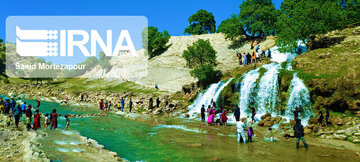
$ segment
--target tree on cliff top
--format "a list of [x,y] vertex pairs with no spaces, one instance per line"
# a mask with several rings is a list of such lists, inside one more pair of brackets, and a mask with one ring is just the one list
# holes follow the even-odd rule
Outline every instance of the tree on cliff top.
[[239,18],[242,24],[243,28],[246,32],[247,36],[254,37],[258,36],[259,37],[264,37],[269,35],[274,34],[275,24],[278,13],[275,9],[274,5],[271,0],[245,0],[240,6],[240,11]]
[[191,15],[188,20],[190,25],[186,28],[185,29],[184,33],[186,33],[192,35],[197,35],[211,33],[215,33],[216,31],[216,27],[215,23],[216,23],[213,15],[210,11],[210,13],[205,10],[200,10],[195,14]]
[[338,29],[343,27],[343,20],[341,12],[340,6],[337,1],[327,0],[285,0],[281,5],[281,14],[278,18],[276,25],[277,26],[276,30],[279,38],[276,43],[282,51],[291,51],[297,48],[297,40],[307,41],[312,42],[317,34],[323,34],[333,30]]

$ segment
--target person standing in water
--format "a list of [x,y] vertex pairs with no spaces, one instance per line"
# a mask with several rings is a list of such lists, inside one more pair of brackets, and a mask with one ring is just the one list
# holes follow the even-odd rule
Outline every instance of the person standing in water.
[[210,108],[208,111],[208,125],[212,125],[214,121],[214,117],[215,111],[213,108]]
[[239,144],[241,140],[241,138],[246,145],[245,127],[246,129],[245,118],[240,119],[242,120],[237,120],[236,125],[237,133],[236,131],[237,137],[237,141]]
[[100,113],[104,108],[104,103],[102,98],[99,103]]
[[228,113],[227,110],[223,110],[223,112],[221,114],[221,120],[223,125],[226,126],[227,124],[227,119],[228,121],[227,114]]
[[33,129],[36,130],[40,128],[41,126],[40,121],[41,117],[40,116],[38,108],[37,110],[35,110],[34,120],[33,125]]
[[56,109],[53,109],[52,113],[50,114],[51,128],[51,129],[55,130],[58,126],[58,124],[57,117],[60,116],[56,113]]
[[299,112],[298,107],[297,109],[296,107],[293,113],[294,120],[296,121],[297,118],[298,120]]
[[123,112],[124,107],[125,105],[125,101],[123,96],[120,101],[121,103],[121,111]]
[[50,124],[49,114],[47,112],[45,115],[45,126],[43,126],[47,129]]
[[236,120],[236,121],[240,121],[240,109],[238,105],[237,105],[235,109],[234,110],[234,116]]
[[107,110],[110,111],[112,104],[110,100],[108,103],[108,105]]
[[255,118],[256,112],[256,108],[251,106],[249,107],[251,110],[252,116],[251,117],[253,122],[256,122]]
[[133,106],[132,98],[130,98],[129,103],[129,112],[133,111],[132,110],[132,104]]
[[68,130],[69,125],[70,127],[71,122],[68,115],[65,115],[66,121],[66,125],[65,129]]
[[301,121],[302,120],[298,119],[297,118],[296,123],[293,128],[294,132],[294,136],[296,137],[296,146],[297,150],[299,147],[299,145],[300,139],[303,143],[306,150],[308,147],[304,138],[304,129],[302,125],[301,126]]
[[32,105],[29,105],[26,111],[25,115],[30,118],[30,123],[32,120],[32,109],[31,111]]
[[206,124],[205,123],[205,107],[206,106],[202,105],[201,110],[201,117],[202,125]]
[[37,106],[36,106],[39,111],[40,104],[40,100],[37,100]]

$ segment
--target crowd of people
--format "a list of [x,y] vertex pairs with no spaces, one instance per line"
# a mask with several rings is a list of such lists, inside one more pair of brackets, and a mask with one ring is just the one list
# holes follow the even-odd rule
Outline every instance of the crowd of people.
[[[19,128],[19,121],[23,121],[25,126],[28,131],[32,129],[33,130],[37,130],[41,128],[41,118],[44,118],[44,128],[47,129],[49,128],[54,130],[59,127],[58,126],[58,116],[60,116],[61,115],[56,112],[56,109],[53,109],[49,116],[48,112],[45,114],[39,113],[40,103],[39,99],[38,101],[37,99],[37,104],[35,109],[30,103],[29,105],[25,102],[18,104],[17,103],[13,97],[10,101],[10,99],[6,99],[0,98],[0,112],[6,116],[8,116],[7,117],[6,121],[8,126],[10,126],[14,123],[16,128]],[[65,115],[66,122],[65,127],[67,130],[71,123],[68,115]]]
[[[266,53],[265,50],[261,50],[260,47],[260,45],[257,45],[256,49],[255,47],[255,51],[246,53],[247,52],[242,53],[238,50],[240,49],[236,49],[236,56],[238,57],[239,65],[248,65],[252,63],[257,63],[263,60],[265,59],[263,58],[271,58],[271,51],[269,48]],[[254,47],[253,44],[253,40],[251,40],[251,49],[252,51]]]
[[[249,110],[251,113],[251,121],[247,123],[246,118],[240,118],[241,112],[239,106],[235,106],[237,107],[233,110],[233,114],[236,121],[236,128],[237,142],[239,143],[244,142],[242,143],[253,142],[252,138],[257,135],[255,135],[253,128],[257,121],[255,117],[257,111],[255,107],[249,105]],[[212,99],[210,104],[205,111],[205,105],[202,105],[201,110],[201,117],[202,125],[205,125],[205,120],[206,112],[208,117],[207,124],[210,125],[218,125],[218,126],[222,125],[226,126],[227,121],[228,119],[227,115],[229,112],[221,108],[216,109],[216,102]],[[300,116],[301,108],[296,108],[293,113],[294,115],[295,125],[293,126],[294,134],[293,136],[288,135],[287,137],[296,138],[296,148],[299,148],[299,142],[302,141],[306,149],[308,148],[304,136],[304,128],[301,122]],[[272,127],[269,127],[266,136],[269,140],[273,142],[275,138]],[[326,116],[326,121],[328,124],[329,113],[327,109]],[[321,117],[322,113],[320,110],[319,115],[319,122],[322,121],[323,117]]]

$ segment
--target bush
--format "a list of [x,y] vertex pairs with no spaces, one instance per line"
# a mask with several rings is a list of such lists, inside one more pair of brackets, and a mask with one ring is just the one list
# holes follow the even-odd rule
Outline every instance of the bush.
[[148,28],[144,30],[142,34],[143,38],[143,48],[146,49],[149,55],[149,58],[152,58],[161,54],[167,49],[166,45],[168,42],[170,38],[170,35],[165,29],[164,32],[159,32],[157,27],[149,26]]

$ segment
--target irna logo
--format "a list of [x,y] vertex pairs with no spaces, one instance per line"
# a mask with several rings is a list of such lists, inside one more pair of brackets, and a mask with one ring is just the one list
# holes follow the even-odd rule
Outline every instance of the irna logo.
[[[47,30],[23,29],[16,25],[16,49],[17,53],[21,56],[74,56],[74,48],[78,48],[84,56],[88,57],[97,55],[97,46],[99,46],[106,56],[117,56],[121,53],[128,53],[132,55],[132,56],[136,56],[136,51],[130,34],[128,30],[121,30],[119,35],[115,36],[114,37],[113,30],[106,30],[106,37],[101,37],[98,30],[90,30],[89,32],[86,30],[55,30],[51,29]],[[75,37],[80,37],[80,40],[75,40]],[[115,44],[113,44],[115,38]],[[86,48],[90,46],[90,48]]]

